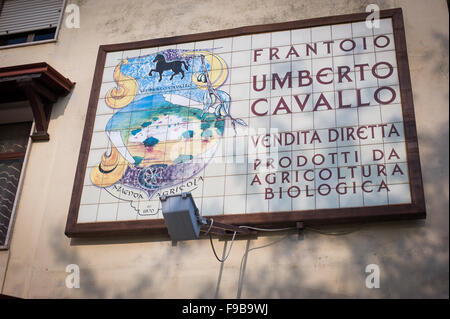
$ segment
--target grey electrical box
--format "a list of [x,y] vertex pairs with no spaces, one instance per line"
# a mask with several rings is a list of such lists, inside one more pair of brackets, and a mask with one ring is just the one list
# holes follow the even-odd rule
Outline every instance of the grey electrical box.
[[191,194],[189,193],[183,193],[178,195],[162,196],[160,198],[162,206],[162,213],[171,239],[175,241],[198,239],[201,225],[199,213]]

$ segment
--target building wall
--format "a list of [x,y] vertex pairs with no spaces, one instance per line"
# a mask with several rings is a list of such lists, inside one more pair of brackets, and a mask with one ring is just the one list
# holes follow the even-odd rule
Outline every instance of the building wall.
[[[69,29],[63,25],[56,43],[0,50],[0,67],[45,61],[77,84],[72,93],[55,104],[49,128],[50,142],[33,143],[17,213],[10,250],[0,252],[0,273],[1,293],[26,298],[236,298],[306,298],[365,297],[448,298],[448,199],[448,109],[448,10],[445,0],[422,1],[418,0],[365,1],[347,0],[324,1],[267,0],[261,1],[171,1],[67,0],[80,6],[81,29]],[[108,239],[68,239],[64,232],[97,54],[99,45],[125,42],[262,24],[350,13],[363,12],[368,3],[376,3],[383,9],[399,7],[403,8],[428,216],[427,220],[327,227],[324,231],[346,233],[338,236],[320,234],[310,229],[305,230],[302,236],[290,233],[265,236],[249,240],[236,240],[227,263],[221,264],[216,261],[209,246],[209,240],[180,242],[175,246],[167,239],[137,236]],[[81,273],[80,289],[68,289],[65,285],[67,264],[79,264]],[[380,289],[367,289],[365,267],[373,263],[379,265],[381,274]],[[224,244],[229,248],[229,242],[215,241],[220,254]]]

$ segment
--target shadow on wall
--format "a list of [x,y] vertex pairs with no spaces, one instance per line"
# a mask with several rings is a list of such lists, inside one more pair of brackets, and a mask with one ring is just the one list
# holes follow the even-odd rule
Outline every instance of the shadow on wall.
[[[299,240],[296,234],[276,234],[264,236],[256,241],[248,240],[243,251],[233,248],[232,254],[241,256],[234,265],[228,261],[224,264],[217,263],[198,273],[199,277],[210,277],[198,284],[202,285],[194,298],[228,297],[245,298],[430,298],[448,298],[448,203],[449,199],[448,188],[448,135],[448,120],[440,127],[433,127],[432,131],[419,132],[421,147],[421,161],[428,215],[426,220],[370,224],[360,228],[354,225],[346,227],[356,231],[340,236],[319,234],[311,229],[304,230],[304,240]],[[158,298],[159,291],[165,291],[165,296],[170,293],[161,283],[175,271],[181,271],[192,263],[192,256],[196,256],[195,245],[179,243],[177,249],[161,249],[149,265],[141,260],[140,267],[133,264],[136,260],[130,261],[130,271],[134,271],[132,283],[119,276],[112,278],[115,265],[110,265],[108,276],[101,274],[94,260],[89,260],[80,254],[78,249],[70,249],[60,240],[61,232],[57,229],[51,239],[50,246],[58,262],[79,264],[82,269],[83,282],[79,296],[98,298]],[[433,36],[441,43],[439,51],[430,52],[422,58],[427,62],[432,59],[432,72],[443,74],[448,80],[448,36],[435,32]],[[110,244],[98,249],[105,249],[112,254],[115,244],[148,242],[148,238],[138,237],[106,240],[72,240],[71,246],[84,246],[87,250],[89,245]],[[368,289],[365,285],[366,275],[365,269],[368,264],[378,264],[381,276],[379,289]],[[235,295],[230,297],[229,291],[224,291],[222,277],[225,273],[235,281]],[[175,285],[179,290],[178,295],[191,296],[190,287],[181,281]],[[341,231],[344,226],[331,226],[321,229],[327,233]],[[171,244],[166,238],[153,239],[154,244]],[[448,101],[448,91],[442,93],[441,101]],[[222,257],[228,248],[228,244],[223,247]],[[117,292],[109,291],[112,286],[117,288]]]

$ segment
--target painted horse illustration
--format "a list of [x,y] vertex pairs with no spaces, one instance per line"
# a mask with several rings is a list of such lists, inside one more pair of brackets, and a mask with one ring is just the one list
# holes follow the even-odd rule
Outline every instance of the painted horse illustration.
[[162,79],[162,76],[163,72],[167,70],[171,70],[174,72],[170,78],[170,80],[172,80],[174,76],[180,73],[181,73],[182,77],[180,78],[183,79],[184,77],[184,72],[182,69],[182,64],[186,70],[188,70],[188,66],[185,61],[178,61],[178,60],[170,62],[166,62],[165,58],[162,54],[158,54],[152,62],[156,62],[156,68],[151,70],[148,76],[152,76],[153,71],[158,72],[159,74],[159,83]]

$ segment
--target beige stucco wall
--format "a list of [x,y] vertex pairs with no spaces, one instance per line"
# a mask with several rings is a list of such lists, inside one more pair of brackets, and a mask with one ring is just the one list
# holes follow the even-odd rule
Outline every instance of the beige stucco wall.
[[[33,143],[18,210],[10,250],[0,252],[0,275],[1,293],[28,298],[112,298],[117,297],[140,298],[228,298],[395,297],[426,298],[431,297],[448,298],[448,202],[449,198],[448,179],[448,10],[445,0],[421,1],[352,1],[348,0],[322,1],[273,0],[255,1],[230,0],[226,1],[170,1],[68,0],[79,5],[81,10],[81,29],[62,28],[56,43],[0,50],[0,67],[45,61],[76,83],[73,93],[55,105],[49,129],[50,142]],[[71,240],[64,235],[65,226],[98,47],[102,44],[117,43],[239,27],[246,25],[270,23],[365,11],[366,4],[379,3],[381,9],[402,7],[404,13],[428,216],[426,220],[374,224],[360,228],[356,226],[334,227],[332,231],[355,230],[349,234],[340,236],[326,236],[307,229],[301,239],[295,234],[262,236],[255,240],[237,240],[229,258],[223,266],[216,261],[210,249],[208,240],[181,242],[174,248],[170,241],[139,237],[87,240]],[[372,263],[378,264],[381,272],[381,288],[368,290],[365,285],[365,266]],[[66,268],[67,264],[79,264],[81,272],[81,286],[78,290],[65,288]],[[246,250],[249,258],[240,265]],[[223,242],[215,242],[221,253]]]

